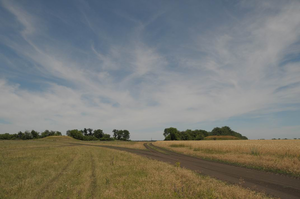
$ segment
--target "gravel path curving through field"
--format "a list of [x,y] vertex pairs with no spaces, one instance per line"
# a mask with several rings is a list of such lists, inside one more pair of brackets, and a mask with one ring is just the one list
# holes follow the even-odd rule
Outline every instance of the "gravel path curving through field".
[[181,167],[195,171],[203,175],[207,175],[214,178],[234,184],[237,184],[250,189],[257,191],[263,192],[269,195],[286,199],[300,199],[300,179],[298,179],[282,175],[261,171],[239,167],[222,163],[205,160],[199,158],[177,153],[155,146],[151,144],[144,144],[147,150],[143,150],[119,147],[112,146],[96,145],[91,145],[81,144],[88,146],[95,146],[102,147],[124,151],[144,156],[153,159],[161,161],[167,162],[174,165],[179,162]]

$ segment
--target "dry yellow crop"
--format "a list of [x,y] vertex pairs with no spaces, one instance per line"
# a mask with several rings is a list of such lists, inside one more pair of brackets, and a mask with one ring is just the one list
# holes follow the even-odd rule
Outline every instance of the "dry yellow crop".
[[233,185],[228,185],[212,178],[200,176],[194,172],[165,163],[152,160],[136,155],[125,152],[99,147],[76,145],[78,141],[68,138],[49,138],[45,139],[24,141],[0,141],[0,198],[93,198],[267,198],[267,196]]
[[163,141],[155,142],[154,145],[167,148],[185,154],[192,155],[208,159],[218,160],[226,162],[233,163],[249,167],[255,168],[287,174],[300,177],[300,140],[209,140],[202,140],[200,141]]

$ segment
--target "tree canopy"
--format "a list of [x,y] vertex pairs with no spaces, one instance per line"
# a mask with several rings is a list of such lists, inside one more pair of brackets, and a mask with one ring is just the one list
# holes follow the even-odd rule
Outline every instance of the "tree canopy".
[[115,129],[111,132],[113,132],[113,135],[114,139],[121,140],[129,140],[130,136],[130,132],[127,130],[117,130]]
[[52,131],[46,130],[40,134],[40,133],[34,130],[30,131],[24,131],[26,132],[19,131],[18,133],[14,134],[4,133],[6,134],[0,134],[0,139],[14,140],[15,139],[23,139],[21,140],[35,139],[42,138],[50,136],[61,136],[62,134],[61,132],[57,131]]
[[237,138],[238,139],[249,139],[245,136],[241,135],[241,134],[234,131],[229,127],[227,126],[225,126],[221,128],[217,127],[215,128],[210,132],[208,132],[204,130],[200,130],[196,129],[197,130],[192,130],[188,129],[184,131],[180,131],[173,127],[168,128],[164,129],[164,133],[163,134],[165,138],[165,140],[202,140],[206,138],[204,137],[211,136],[233,136]]
[[69,130],[67,131],[67,135],[76,139],[88,141],[97,140],[105,141],[116,140],[125,140],[125,141],[129,140],[130,136],[130,132],[127,130],[117,130],[115,129],[111,132],[113,132],[113,138],[111,138],[110,134],[106,134],[102,131],[104,130],[98,129],[94,130],[90,128],[84,128],[83,130],[73,129],[74,130]]

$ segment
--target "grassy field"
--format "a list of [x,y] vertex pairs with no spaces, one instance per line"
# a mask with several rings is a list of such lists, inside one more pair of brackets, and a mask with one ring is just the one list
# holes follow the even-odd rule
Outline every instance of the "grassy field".
[[44,139],[24,141],[0,141],[0,198],[267,198],[266,196],[254,192],[240,187],[240,186],[229,185],[211,178],[201,176],[191,171],[161,162],[152,160],[128,153],[100,147],[74,145],[80,141],[65,137],[49,137]]
[[101,142],[97,141],[93,141],[91,142],[90,143],[90,144],[95,145],[107,145],[121,147],[130,148],[141,149],[146,150],[145,146],[144,148],[144,143],[145,143],[147,142],[142,142],[126,141],[107,141]]
[[[84,143],[86,145],[97,145],[102,146],[100,145],[108,146],[112,146],[128,148],[139,149],[146,150],[144,143],[150,143],[148,142],[144,142],[126,141],[121,141],[117,140],[113,141],[98,141],[100,140],[92,141],[84,141],[73,139],[72,138],[72,142],[81,144],[79,143]],[[68,138],[70,137],[63,136],[63,137]],[[50,139],[54,139],[53,137]],[[70,141],[70,140],[71,139],[67,140]]]
[[154,145],[166,148],[174,151],[207,159],[215,160],[239,165],[247,167],[260,169],[273,172],[286,174],[291,176],[300,177],[300,140],[213,140],[209,141],[204,140],[200,141],[163,141],[155,142]]

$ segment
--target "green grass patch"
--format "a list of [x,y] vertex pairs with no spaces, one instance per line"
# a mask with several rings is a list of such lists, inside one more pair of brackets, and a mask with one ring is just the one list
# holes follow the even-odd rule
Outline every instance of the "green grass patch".
[[250,154],[255,156],[259,156],[260,154],[259,150],[257,148],[253,147],[254,148],[251,148]]

